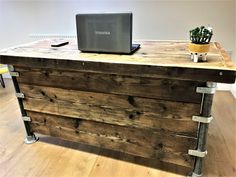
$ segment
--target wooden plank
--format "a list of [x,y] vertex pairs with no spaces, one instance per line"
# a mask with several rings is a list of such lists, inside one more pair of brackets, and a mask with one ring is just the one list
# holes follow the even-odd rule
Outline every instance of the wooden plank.
[[227,66],[233,68],[235,68],[235,66],[231,59],[229,55],[226,51],[221,45],[220,43],[216,42],[215,41],[215,45],[216,47],[219,51],[222,57],[222,61],[226,67]]
[[97,146],[102,148],[106,148],[148,158],[156,158],[162,161],[166,162],[173,163],[184,166],[191,167],[193,163],[193,158],[186,154],[189,148],[195,148],[196,144],[196,138],[192,138],[184,136],[180,136],[166,133],[165,135],[161,132],[127,127],[119,126],[112,126],[108,124],[93,122],[95,121],[90,121],[68,118],[66,117],[56,116],[28,111],[28,115],[32,118],[31,126],[32,130],[36,132],[53,136],[62,138],[68,140],[92,145]]
[[[119,157],[117,152],[112,152],[105,150],[101,150],[100,155],[94,165],[94,167],[91,172],[89,177],[99,177],[103,176],[110,177],[110,176],[115,177],[182,177],[189,173],[192,169],[190,168],[163,162],[153,159],[148,159],[130,155],[127,154],[123,155],[123,153],[119,153]],[[146,168],[147,164],[151,168]],[[108,156],[112,158],[108,158],[105,156]],[[159,169],[161,170],[156,170]]]
[[174,132],[178,134],[186,135],[196,137],[198,124],[190,119],[194,115],[198,115],[200,110],[200,104],[195,104],[176,102],[151,99],[121,95],[106,94],[62,89],[49,87],[26,85],[22,84],[20,85],[21,91],[25,94],[24,105],[26,110],[36,111],[58,115],[62,115],[70,117],[91,120],[124,126],[139,127]]
[[[156,159],[150,160],[151,159],[144,160],[138,157],[120,153],[109,154],[110,150],[101,149],[99,156],[99,149],[86,145],[61,140],[53,138],[40,136],[40,140],[35,144],[31,146],[23,144],[25,133],[22,122],[18,104],[15,97],[13,85],[11,79],[5,79],[6,89],[0,89],[0,155],[0,175],[8,177],[23,175],[21,176],[68,176],[72,177],[83,176],[110,176],[114,177],[129,176],[156,177],[173,177],[186,176],[191,170],[187,168],[184,172],[180,172],[181,166],[175,165],[170,165],[164,162],[158,163]],[[205,159],[205,176],[223,176],[232,177],[236,176],[235,166],[236,162],[236,143],[235,139],[236,117],[236,101],[228,90],[227,92],[217,92],[214,97],[213,112],[214,120],[210,125],[209,130],[208,145],[207,147],[208,153]]]
[[17,66],[40,67],[67,70],[77,70],[89,72],[97,72],[118,74],[148,77],[158,77],[189,80],[208,81],[231,83],[235,83],[236,68],[230,58],[225,55],[225,50],[216,43],[211,43],[211,49],[209,53],[207,62],[194,63],[190,59],[190,55],[188,49],[188,41],[141,41],[142,48],[132,55],[116,55],[108,54],[86,53],[81,53],[77,48],[76,42],[72,39],[69,45],[60,48],[54,49],[50,47],[50,40],[45,40],[37,42],[36,43],[7,49],[0,52],[0,63],[11,64]]
[[226,83],[235,83],[235,72],[233,71],[221,69],[213,70],[198,68],[190,68],[169,66],[163,67],[165,66],[154,66],[146,64],[147,65],[132,65],[116,63],[105,63],[97,62],[69,60],[67,59],[62,60],[42,58],[15,57],[13,56],[0,56],[0,63],[8,64],[16,66],[24,67],[37,68],[54,69],[76,71],[80,71],[92,73],[98,73],[115,74],[133,76],[159,78],[167,78],[183,80],[192,80],[206,82],[208,81]]
[[18,83],[55,87],[68,89],[88,91],[106,93],[119,94],[132,96],[136,96],[161,99],[187,102],[200,103],[201,101],[201,94],[196,93],[196,87],[205,85],[201,82],[190,81],[186,81],[167,79],[159,79],[136,77],[124,76],[109,74],[90,73],[80,72],[74,72],[58,70],[36,69],[25,68],[21,68],[17,67],[16,69],[20,72],[20,76],[18,79]]
[[234,65],[228,65],[224,62],[220,51],[215,42],[211,43],[210,51],[208,53],[208,62],[197,63],[197,65],[190,60],[190,54],[188,48],[189,41],[136,41],[141,44],[141,48],[138,51],[131,55],[108,54],[96,53],[91,53],[81,52],[78,50],[77,43],[76,39],[71,39],[69,45],[58,48],[52,48],[50,45],[53,39],[47,39],[45,40],[37,41],[32,44],[17,46],[9,49],[1,50],[0,55],[5,56],[14,56],[34,58],[44,58],[62,60],[67,59],[73,61],[77,60],[81,61],[119,63],[137,65],[169,66],[178,67],[194,68],[211,69],[223,69],[235,71]]

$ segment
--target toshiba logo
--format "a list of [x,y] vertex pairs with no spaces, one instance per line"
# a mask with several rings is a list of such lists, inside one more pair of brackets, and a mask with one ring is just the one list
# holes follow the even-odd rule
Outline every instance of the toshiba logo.
[[110,32],[108,31],[95,31],[95,34],[98,35],[110,35]]

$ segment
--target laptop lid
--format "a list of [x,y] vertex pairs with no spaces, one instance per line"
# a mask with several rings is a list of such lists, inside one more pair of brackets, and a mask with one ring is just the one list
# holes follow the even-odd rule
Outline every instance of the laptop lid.
[[84,51],[98,52],[121,53],[130,53],[132,48],[132,13],[101,13],[97,14],[76,14],[76,20],[77,32],[78,46],[79,50]]

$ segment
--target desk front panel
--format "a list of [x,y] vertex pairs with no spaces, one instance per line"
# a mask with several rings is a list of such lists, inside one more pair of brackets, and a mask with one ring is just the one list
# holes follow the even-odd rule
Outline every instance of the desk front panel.
[[201,102],[201,94],[196,93],[196,87],[205,85],[203,82],[179,80],[172,79],[125,76],[116,74],[92,73],[77,71],[56,70],[39,68],[14,67],[21,75],[17,78],[21,91],[25,96],[23,103],[28,115],[31,119],[30,125],[33,132],[35,132],[68,140],[123,152],[148,158],[154,158],[164,162],[172,163],[190,168],[193,168],[194,158],[188,155],[188,149],[196,149],[197,143],[198,124],[191,119],[193,115],[199,115]]

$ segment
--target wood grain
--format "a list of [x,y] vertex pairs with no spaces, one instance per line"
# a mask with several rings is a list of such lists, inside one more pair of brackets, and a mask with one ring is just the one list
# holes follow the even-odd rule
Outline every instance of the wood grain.
[[235,83],[236,68],[233,64],[232,60],[224,55],[225,51],[218,43],[211,43],[211,48],[207,58],[207,62],[194,63],[190,59],[190,55],[187,47],[189,42],[185,41],[140,41],[142,48],[132,55],[119,55],[91,53],[82,53],[77,49],[76,40],[72,39],[69,45],[58,48],[51,48],[50,45],[52,39],[47,39],[45,40],[39,41],[32,44],[23,45],[0,51],[0,63],[11,64],[17,66],[40,67],[57,69],[68,70],[109,73],[147,77],[158,77],[178,79],[205,81],[210,81],[228,83]]
[[[17,47],[6,50],[0,52],[0,63],[13,64],[16,70],[20,72],[20,85],[35,85],[25,89],[31,90],[23,103],[28,106],[28,110],[53,114],[47,120],[48,114],[28,112],[33,117],[37,117],[38,121],[32,122],[32,130],[49,135],[104,148],[112,149],[144,157],[158,159],[165,162],[172,163],[192,168],[193,160],[187,154],[187,150],[196,147],[196,125],[188,119],[188,112],[177,112],[177,118],[171,114],[173,110],[166,109],[178,103],[178,108],[185,103],[191,103],[189,109],[194,105],[198,106],[201,101],[201,94],[196,94],[196,86],[202,86],[207,81],[230,83],[235,82],[235,73],[236,69],[222,47],[216,43],[212,43],[207,62],[197,63],[192,62],[186,47],[186,42],[175,41],[147,42],[142,42],[143,47],[133,55],[115,55],[83,53],[77,50],[76,44],[71,41],[70,45],[61,48],[55,49],[49,47],[50,40],[44,40],[30,45]],[[98,92],[91,98],[87,99],[83,92]],[[155,106],[163,112],[156,111],[148,102]],[[82,99],[78,102],[74,99],[80,95]],[[71,100],[65,99],[67,95],[71,95]],[[120,102],[119,107],[115,106],[116,101]],[[75,91],[77,95],[70,94],[68,89],[71,93]],[[39,94],[36,99],[34,91]],[[111,100],[109,105],[103,104]],[[37,86],[43,87],[36,91]],[[57,99],[63,91],[63,96]],[[107,100],[100,99],[104,96]],[[51,87],[55,88],[43,90]]]
[[73,141],[115,150],[148,158],[154,158],[158,159],[162,161],[169,162],[188,167],[192,167],[193,163],[193,158],[188,155],[187,154],[189,148],[195,148],[196,144],[196,138],[191,138],[184,136],[179,136],[171,134],[141,129],[120,126],[110,125],[104,123],[100,123],[92,121],[82,120],[59,116],[54,116],[46,114],[31,112],[27,111],[32,120],[31,125],[33,131],[36,132]]
[[226,67],[227,66],[232,67],[232,68],[235,67],[235,66],[231,59],[229,55],[226,51],[221,45],[219,42],[215,42],[215,44],[217,48],[221,54],[222,58],[222,61]]
[[16,70],[20,72],[20,76],[21,77],[17,78],[19,83],[55,87],[76,90],[91,91],[93,92],[108,93],[142,97],[153,98],[169,100],[199,103],[201,102],[201,94],[196,93],[196,87],[206,85],[201,82],[189,81],[185,81],[169,79],[164,79],[124,76],[109,74],[78,72],[66,71],[58,70],[36,69],[24,68],[16,67]]
[[48,87],[20,84],[21,91],[25,94],[24,105],[25,109],[28,110],[66,116],[76,118],[91,120],[125,126],[137,127],[175,132],[173,133],[197,137],[197,123],[191,120],[192,115],[198,115],[200,110],[200,104],[193,104],[160,100],[126,96],[124,95],[118,95],[98,93],[80,91],[70,90]]
[[81,61],[59,60],[55,59],[35,58],[22,57],[6,56],[0,56],[0,61],[3,63],[10,64],[15,66],[35,68],[41,68],[65,70],[78,71],[93,73],[120,74],[120,75],[157,78],[167,78],[183,80],[190,80],[206,82],[209,81],[215,82],[230,83],[235,83],[235,72],[230,70],[218,69],[210,69],[194,68],[190,68],[170,66],[165,67],[161,66],[154,66],[146,64],[147,65],[133,65],[131,66],[127,64],[113,63],[106,63],[85,61]]
[[[80,176],[87,177],[110,176],[115,177],[135,176],[150,177],[185,177],[191,170],[188,168],[184,168],[178,165],[164,163],[154,159],[144,159],[140,157],[93,147],[79,143],[75,143],[68,141],[64,141],[58,138],[46,137],[40,136],[40,140],[36,143],[32,145],[25,145],[23,141],[25,137],[25,132],[20,113],[18,104],[16,99],[11,79],[5,79],[6,89],[0,88],[0,176],[8,177],[20,177],[33,176],[37,177],[46,176],[65,176],[76,177]],[[236,141],[235,137],[236,123],[236,101],[230,92],[217,92],[214,97],[213,112],[214,119],[210,125],[209,129],[208,146],[208,153],[205,159],[204,176],[209,177],[223,176],[228,177],[236,176],[235,166],[236,158]]]

